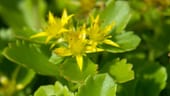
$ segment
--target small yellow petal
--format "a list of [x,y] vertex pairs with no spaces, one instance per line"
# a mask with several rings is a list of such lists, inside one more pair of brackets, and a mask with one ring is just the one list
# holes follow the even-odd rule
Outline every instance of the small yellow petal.
[[66,9],[64,9],[61,20],[63,26],[68,23],[68,20],[74,15],[67,16],[67,12]]
[[58,55],[63,56],[68,56],[72,55],[71,51],[70,50],[63,47],[59,47],[61,48],[56,48],[54,52]]
[[94,20],[94,23],[99,23],[99,16],[98,14]]
[[104,43],[112,46],[119,47],[121,47],[119,45],[111,40],[107,39],[106,39],[102,42]]
[[105,27],[103,31],[104,31],[105,34],[109,34],[107,33],[110,32],[115,25],[115,22],[112,22],[111,24]]
[[104,49],[91,46],[87,46],[86,49],[86,51],[84,52],[89,53],[100,52],[104,51]]
[[63,11],[62,18],[66,18],[67,16],[67,12],[65,8]]
[[62,28],[57,32],[60,33],[68,32],[70,30],[63,28]]
[[55,24],[56,22],[54,17],[52,13],[50,11],[49,14],[48,18],[49,20],[48,19],[49,24]]
[[77,63],[79,67],[80,71],[82,71],[83,65],[83,56],[81,55],[77,55],[76,58]]
[[98,48],[96,48],[97,53],[98,52],[100,52],[104,51],[104,49]]
[[36,34],[30,37],[30,38],[34,38],[47,36],[47,32],[40,32]]

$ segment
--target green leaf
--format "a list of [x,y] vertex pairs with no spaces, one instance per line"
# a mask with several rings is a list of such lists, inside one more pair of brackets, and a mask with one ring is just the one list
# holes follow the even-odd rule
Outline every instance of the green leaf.
[[20,0],[11,0],[13,1],[9,0],[7,0],[3,1],[5,0],[0,0],[1,4],[0,2],[0,14],[5,22],[11,27],[15,29],[19,29],[18,30],[24,27],[25,25],[26,27],[26,21],[25,23],[24,18],[18,7]]
[[117,88],[115,83],[111,77],[107,74],[97,74],[99,75],[95,75],[93,78],[92,76],[87,79],[84,85],[80,87],[76,96],[116,96],[116,88]]
[[[160,96],[160,92],[165,88],[167,81],[166,82],[167,78],[167,73],[165,67],[164,67],[157,63],[151,63],[153,62],[144,61],[146,62],[141,65],[140,63],[138,66],[135,67],[134,65],[134,69],[138,69],[135,72],[136,76],[135,80],[134,80],[129,83],[129,82],[124,84],[124,83],[120,86],[120,90],[117,92],[119,96],[129,96],[130,93],[130,96]],[[140,68],[137,68],[138,67]]]
[[64,60],[64,58],[60,56],[53,52],[50,58],[49,57],[49,62],[53,63],[54,64],[59,64],[63,62]]
[[[29,42],[19,41],[15,42],[17,43],[12,43],[8,45],[10,46],[6,48],[3,53],[6,58],[18,64],[20,64],[28,67],[33,69],[35,71],[40,74],[47,75],[57,76],[58,72],[58,70],[57,66],[53,64],[48,61],[49,57],[48,54],[50,53],[49,49],[37,46],[34,44],[30,44]],[[46,52],[48,53],[45,53]]]
[[112,62],[113,64],[110,68],[109,73],[110,71],[111,76],[113,76],[117,82],[121,83],[126,82],[130,80],[134,79],[134,71],[132,71],[132,64],[128,64],[126,59],[123,59],[121,60],[118,59]]
[[159,96],[159,95],[162,89],[163,90],[165,88],[167,77],[167,73],[165,67],[162,66],[157,63],[152,63],[149,65],[145,66],[145,70],[144,68],[141,73],[138,74],[141,74],[140,78],[137,80],[139,80],[137,85],[136,92],[138,96]]
[[43,20],[44,15],[45,11],[45,4],[43,0],[18,0],[20,1],[16,0],[12,0],[14,1],[9,0],[3,1],[5,0],[0,0],[1,4],[0,5],[1,6],[0,11],[1,15],[7,24],[14,29],[20,31],[18,30],[22,30],[26,27],[27,27],[33,30],[40,28],[41,24],[40,22],[44,21]]
[[83,69],[81,72],[80,70],[75,59],[76,58],[68,57],[63,63],[62,65],[61,63],[60,72],[62,76],[64,76],[65,79],[70,80],[73,82],[81,82],[85,80],[89,75],[93,75],[97,73],[97,65],[95,64],[90,60],[86,57],[84,57],[83,64]]
[[26,23],[28,26],[30,28],[36,30],[34,29],[38,29],[42,27],[42,23],[44,22],[44,17],[46,6],[46,2],[45,4],[44,0],[23,0],[22,2],[21,0],[19,7],[20,11],[21,11]]
[[[15,35],[18,39],[19,38],[26,40],[24,39],[28,40],[26,39],[30,40],[31,35],[32,35],[40,31],[41,28],[42,30],[45,21],[44,19],[46,7],[46,2],[45,4],[44,0],[22,0],[18,6],[19,9],[24,19],[24,22],[26,22],[26,27],[25,25],[23,29],[22,26],[19,30],[15,31]],[[42,43],[42,42],[41,38],[40,41],[38,38],[38,42]]]
[[0,59],[1,57],[1,52],[8,44],[8,42],[12,41],[12,40],[14,37],[12,33],[12,30],[10,29],[0,29]]
[[61,12],[64,11],[62,10],[66,8],[68,11],[69,12],[73,13],[74,11],[74,13],[80,10],[77,10],[80,8],[80,4],[79,1],[71,0],[56,0],[54,3],[56,4],[53,6],[58,7],[56,9]]
[[107,51],[114,53],[120,53],[133,50],[136,49],[136,48],[139,44],[141,40],[137,35],[133,34],[133,32],[126,32],[122,33],[118,35],[115,36],[113,40],[114,41],[121,47],[115,47],[108,45],[104,44],[102,45],[103,49],[105,49]]
[[74,94],[69,91],[67,87],[62,85],[60,82],[56,82],[54,86],[52,85],[41,86],[39,89],[38,87],[38,89],[34,94],[34,96],[74,96]]
[[55,94],[58,96],[64,95],[65,96],[74,96],[74,94],[70,92],[68,88],[66,87],[68,86],[63,86],[60,82],[56,82],[54,88],[56,91],[59,91]]
[[9,26],[13,29],[14,33],[14,35],[18,38],[29,40],[31,35],[36,33],[42,28],[44,21],[44,17],[46,6],[44,2],[44,0],[13,0],[11,3],[11,0],[5,0],[7,1],[1,0],[0,1],[0,14],[2,18],[8,26]]
[[54,87],[53,85],[45,85],[47,86],[42,86],[39,88],[38,89],[35,93],[34,96],[55,96],[55,92]]
[[166,90],[168,90],[168,92],[166,93],[170,94],[169,89],[170,91],[170,77],[169,79],[170,75],[170,63],[169,61],[168,66],[166,66],[168,78],[167,79],[167,83]]
[[0,29],[0,42],[1,40],[5,41],[9,41],[13,39],[14,37],[12,33],[12,30],[10,29]]
[[121,59],[116,59],[111,62],[106,63],[103,67],[103,69],[101,69],[101,72],[107,72],[114,78],[116,82],[121,83],[123,83],[131,80],[134,79],[134,71],[132,71],[132,64],[127,63],[127,60],[125,59],[119,60]]
[[104,21],[102,26],[106,26],[112,23],[113,22],[115,22],[116,26],[114,28],[116,32],[117,34],[117,32],[121,32],[126,26],[131,16],[130,8],[128,2],[129,1],[117,0],[116,2],[113,0],[112,0],[104,10],[101,14],[101,21]]

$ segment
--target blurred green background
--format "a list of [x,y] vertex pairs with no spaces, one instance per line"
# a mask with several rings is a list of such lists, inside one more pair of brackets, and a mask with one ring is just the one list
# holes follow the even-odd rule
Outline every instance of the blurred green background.
[[[32,70],[14,63],[4,57],[3,50],[7,47],[9,42],[13,42],[16,38],[19,39],[28,39],[31,34],[38,32],[44,26],[49,10],[56,16],[61,16],[62,11],[65,7],[68,11],[68,13],[74,13],[78,14],[78,18],[83,18],[87,16],[93,9],[98,10],[103,10],[108,3],[115,0],[0,0],[0,96],[29,96],[35,92],[40,85],[53,84],[56,80],[55,78],[48,76],[41,75],[37,74]],[[119,85],[118,89],[117,96],[170,96],[170,0],[128,0],[131,10],[132,16],[125,30],[134,31],[140,37],[142,41],[138,47],[134,51],[123,53],[118,53],[114,55],[116,57],[127,58],[128,62],[133,63],[133,69],[135,72],[135,79],[126,83]]]

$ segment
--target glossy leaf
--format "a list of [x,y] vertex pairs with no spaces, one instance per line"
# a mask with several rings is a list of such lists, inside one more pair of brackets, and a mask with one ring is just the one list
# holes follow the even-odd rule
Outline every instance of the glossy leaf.
[[113,0],[107,5],[107,6],[103,12],[101,14],[101,21],[104,21],[102,26],[106,26],[112,23],[113,22],[115,22],[115,25],[114,30],[116,30],[116,32],[122,32],[122,31],[126,26],[131,16],[130,9],[128,2],[129,1],[117,0],[116,2]]
[[[3,40],[5,43],[5,41],[9,41],[13,39],[14,37],[12,33],[12,29],[1,29],[0,32],[0,39],[1,43]],[[2,40],[2,41],[1,41],[1,40]]]
[[126,59],[121,59],[123,60],[115,60],[115,63],[114,61],[112,62],[113,64],[110,68],[110,72],[111,76],[113,76],[117,82],[121,83],[126,82],[130,80],[134,79],[134,71],[132,71],[132,64],[128,64]]
[[136,48],[139,44],[141,40],[140,39],[139,37],[132,32],[126,32],[122,33],[118,35],[117,35],[113,38],[116,38],[112,41],[114,41],[121,47],[114,47],[109,45],[103,44],[102,47],[107,51],[114,53],[120,53],[133,50],[136,49]]
[[62,12],[65,7],[69,12],[76,12],[80,10],[78,10],[80,7],[80,3],[73,0],[59,0],[55,1],[56,6],[55,4],[55,7],[57,7],[58,11]]
[[117,89],[116,85],[117,86],[112,78],[107,74],[97,74],[99,75],[95,75],[94,77],[92,76],[87,79],[84,85],[80,87],[76,96],[116,96],[116,87]]
[[61,64],[60,71],[62,76],[68,80],[74,82],[81,82],[85,80],[89,75],[93,75],[97,73],[97,65],[95,64],[86,57],[84,57],[83,64],[83,69],[81,72],[80,70],[75,59],[76,58],[70,57],[69,58],[65,58],[67,59],[62,63],[64,64]]
[[12,35],[12,30],[10,29],[1,29],[0,32],[0,61],[1,59],[1,55],[3,54],[1,54],[3,50],[8,44],[8,42],[12,41],[12,40],[14,37],[13,33]]
[[33,69],[35,71],[40,74],[46,75],[50,75],[57,76],[58,72],[57,66],[49,62],[48,59],[49,58],[46,52],[48,51],[49,52],[47,48],[41,48],[37,46],[34,46],[34,44],[29,44],[29,42],[19,41],[15,42],[17,43],[13,43],[9,44],[9,47],[5,49],[3,53],[5,57],[14,62],[18,64],[20,64],[24,66],[26,66]]
[[160,91],[165,88],[167,77],[166,69],[162,66],[158,65],[160,64],[155,63],[154,62],[152,66],[152,62],[151,65],[146,66],[142,73],[141,72],[142,76],[139,79],[136,90],[136,94],[139,96],[159,96]]
[[54,64],[59,64],[63,62],[64,60],[64,58],[60,56],[56,55],[58,54],[52,53],[51,57],[49,58],[49,62],[53,63]]
[[53,96],[54,95],[55,96],[54,86],[52,85],[45,85],[47,86],[42,86],[39,88],[38,89],[35,93],[34,96]]
[[[11,2],[11,0],[5,0],[7,1],[1,0],[0,0],[1,4],[0,2],[1,9],[0,7],[0,14],[7,25],[11,27],[13,30],[13,32],[17,38],[21,38],[25,40],[25,39],[29,39],[32,34],[34,34],[41,29],[44,22],[44,15],[46,7],[44,6],[46,6],[43,0],[23,0],[17,1],[19,0],[14,0]],[[8,3],[9,1],[10,3]]]
[[[151,63],[146,62],[146,64],[143,63],[143,65],[138,66],[139,68],[139,70],[135,71],[136,75],[136,76],[135,80],[131,81],[131,82],[120,85],[120,91],[118,93],[119,96],[129,96],[129,93],[132,96],[159,96],[160,92],[164,89],[167,81],[166,82],[167,78],[167,75],[165,67],[164,67],[157,63],[153,63],[149,62]],[[135,69],[137,69],[137,67],[136,65]]]
[[50,85],[42,86],[39,88],[38,89],[35,93],[34,96],[74,96],[74,94],[69,91],[67,87],[62,85],[60,82],[56,82],[55,85]]
[[42,0],[35,0],[37,1],[33,0],[22,0],[24,1],[20,2],[19,8],[22,13],[26,23],[27,23],[28,27],[34,30],[36,30],[42,27],[42,23],[44,22],[44,18],[46,6],[45,2]]
[[101,72],[107,72],[114,78],[116,82],[121,83],[123,83],[131,80],[134,79],[134,71],[132,69],[132,64],[127,63],[127,60],[125,59],[119,60],[121,59],[116,59],[112,61],[107,63],[103,66],[103,69],[101,69]]
[[170,91],[170,77],[169,79],[170,75],[170,64],[169,62],[168,66],[166,66],[168,78],[167,79],[167,87],[164,89],[169,92],[166,93],[169,94],[170,94],[169,89]]

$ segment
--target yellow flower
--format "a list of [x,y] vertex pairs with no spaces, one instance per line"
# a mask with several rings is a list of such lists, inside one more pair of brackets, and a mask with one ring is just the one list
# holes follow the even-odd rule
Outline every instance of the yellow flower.
[[40,32],[30,37],[32,38],[43,37],[47,37],[45,42],[47,43],[52,39],[57,39],[61,37],[62,33],[67,32],[68,32],[68,29],[66,28],[65,27],[66,24],[68,24],[69,18],[70,20],[73,15],[69,15],[68,17],[67,12],[68,11],[64,10],[62,15],[61,19],[55,19],[52,13],[50,12],[49,11],[48,20],[48,25],[44,30],[43,32]]
[[56,48],[55,51],[55,53],[61,56],[68,56],[72,55],[76,57],[76,60],[78,65],[80,69],[81,70],[82,70],[83,62],[83,55],[85,51],[86,41],[85,32],[84,34],[83,30],[79,30],[75,32],[76,31],[71,30],[73,31],[71,31],[67,34],[66,39],[68,43],[68,47],[67,48],[65,47]]
[[92,44],[94,48],[99,44],[104,43],[112,46],[119,47],[119,45],[108,38],[112,37],[109,35],[109,33],[115,24],[113,21],[113,23],[109,25],[104,28],[101,28],[99,20],[99,15],[97,15],[96,18],[92,17],[91,20],[92,18],[92,23],[89,29],[88,30],[87,34],[89,38],[91,46]]
[[92,17],[92,21],[90,27],[86,27],[85,23],[82,27],[78,27],[76,30],[73,25],[71,25],[65,26],[67,25],[69,20],[71,19],[73,15],[67,15],[67,11],[65,9],[60,19],[55,19],[52,13],[50,12],[49,11],[48,20],[48,26],[44,29],[45,30],[30,37],[32,38],[43,37],[47,37],[45,42],[48,43],[50,40],[55,39],[54,43],[53,41],[51,47],[55,47],[53,46],[60,43],[64,43],[66,45],[61,46],[61,45],[57,48],[54,49],[54,51],[57,55],[62,56],[71,56],[75,57],[79,68],[82,72],[83,66],[83,56],[87,53],[99,52],[104,51],[104,49],[98,48],[98,44],[102,44],[103,43],[117,47],[119,47],[119,45],[111,40],[109,38],[109,33],[114,25],[114,23],[111,24],[104,28],[101,28],[99,20],[99,15],[95,18]]
[[111,40],[107,39],[111,36],[109,36],[109,31],[111,31],[111,30],[114,25],[114,23],[102,29],[99,23],[99,16],[98,16],[95,18],[92,17],[92,23],[90,27],[88,28],[86,28],[85,24],[81,27],[77,29],[71,28],[73,29],[69,30],[65,35],[64,33],[64,39],[68,44],[68,46],[56,48],[55,51],[56,54],[62,56],[73,56],[75,57],[80,70],[84,69],[83,68],[83,56],[87,53],[99,52],[104,51],[104,49],[98,48],[97,45],[103,43],[108,44],[117,47],[119,47],[119,45]]
[[74,14],[69,15],[68,17],[67,12],[65,9],[64,9],[61,20],[61,23],[63,26],[68,23],[69,19],[71,19],[73,15]]
[[71,55],[76,57],[76,60],[80,70],[82,71],[83,65],[83,55],[85,55],[85,53],[90,53],[94,52],[103,51],[103,49],[98,49],[96,50],[92,49],[92,47],[86,44],[88,44],[88,41],[86,37],[86,33],[85,26],[82,26],[84,27],[78,29],[78,30],[75,31],[73,28],[72,31],[68,32],[67,36],[65,38],[68,43],[68,46],[66,47],[60,47],[55,49],[55,53],[58,55],[63,56],[71,56]]

